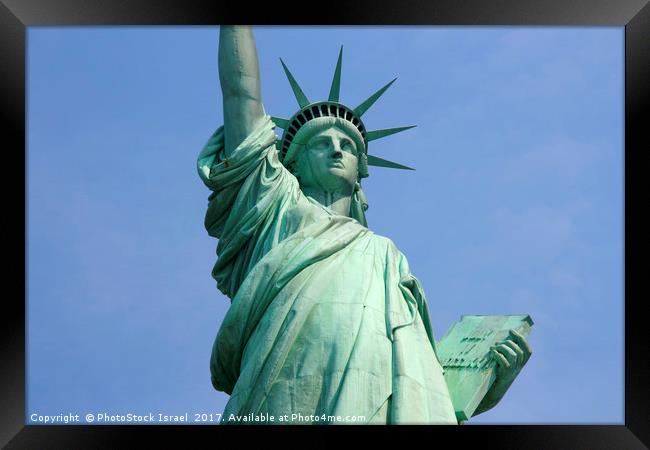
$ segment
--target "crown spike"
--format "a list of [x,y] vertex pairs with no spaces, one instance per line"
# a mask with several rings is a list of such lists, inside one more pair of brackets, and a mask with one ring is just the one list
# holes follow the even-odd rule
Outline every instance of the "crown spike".
[[377,101],[390,86],[394,83],[397,78],[395,78],[387,84],[372,95],[362,103],[354,109],[354,113],[359,117],[360,117]]
[[339,102],[340,90],[341,67],[342,65],[342,54],[343,46],[341,46],[336,67],[331,86],[328,98],[328,101]]
[[281,63],[284,69],[286,75],[290,83],[291,87],[300,107],[303,108],[309,104],[310,102],[305,95],[298,83],[295,79],[282,59],[280,58]]
[[371,141],[385,137],[394,134],[416,127],[414,126],[409,126],[394,128],[375,130],[367,132],[367,141]]
[[272,115],[271,119],[276,126],[282,129],[287,129],[290,124],[290,120],[273,116]]
[[371,155],[367,155],[368,165],[390,168],[410,170],[414,170],[416,169],[406,166],[387,160]]

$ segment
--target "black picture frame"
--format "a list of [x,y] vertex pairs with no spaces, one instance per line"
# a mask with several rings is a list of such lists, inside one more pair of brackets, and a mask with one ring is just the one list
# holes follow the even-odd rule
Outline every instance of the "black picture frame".
[[[153,0],[110,2],[98,0],[3,0],[0,4],[0,60],[2,116],[6,129],[4,139],[5,172],[2,177],[5,206],[10,198],[16,202],[5,210],[2,238],[3,248],[8,250],[5,286],[16,286],[17,294],[5,295],[3,306],[3,334],[0,373],[1,404],[0,443],[8,448],[120,448],[137,446],[134,440],[142,440],[152,447],[155,441],[168,444],[198,439],[220,445],[214,434],[233,433],[240,441],[263,431],[296,433],[296,427],[281,428],[255,427],[242,434],[239,427],[141,426],[25,426],[25,325],[26,215],[25,116],[26,33],[29,26],[120,25],[215,25],[221,23],[277,24],[316,24],[359,25],[514,25],[625,26],[625,386],[625,425],[538,425],[435,427],[417,427],[417,431],[427,435],[425,439],[452,439],[453,446],[480,445],[503,449],[516,448],[555,449],[647,448],[650,443],[650,372],[646,352],[648,339],[643,333],[643,298],[640,283],[642,266],[635,264],[643,254],[637,240],[639,229],[643,226],[635,198],[643,189],[640,158],[644,150],[650,149],[647,126],[642,117],[647,115],[650,96],[650,6],[646,0],[577,0],[570,2],[535,0],[451,1],[371,2],[366,0],[347,3],[340,12],[330,4],[313,14],[304,2],[293,5],[289,2],[249,5],[242,2],[228,2]],[[299,445],[325,444],[329,438],[338,441],[338,433],[362,432],[382,438],[396,435],[406,443],[413,443],[413,427],[298,427],[301,433],[317,434],[308,441],[294,440]],[[7,174],[16,172],[24,176],[22,185]]]

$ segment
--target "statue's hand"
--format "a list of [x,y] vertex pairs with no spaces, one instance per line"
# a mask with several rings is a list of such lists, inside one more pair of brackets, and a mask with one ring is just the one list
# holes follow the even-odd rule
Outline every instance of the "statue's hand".
[[532,352],[525,338],[515,330],[511,330],[508,339],[492,347],[491,352],[492,356],[497,362],[496,378],[494,386],[502,386],[509,387],[531,356]]
[[495,381],[475,412],[474,415],[478,414],[492,408],[498,403],[529,359],[532,353],[526,338],[514,330],[510,330],[508,339],[493,346],[490,352],[493,359],[497,361],[496,376]]

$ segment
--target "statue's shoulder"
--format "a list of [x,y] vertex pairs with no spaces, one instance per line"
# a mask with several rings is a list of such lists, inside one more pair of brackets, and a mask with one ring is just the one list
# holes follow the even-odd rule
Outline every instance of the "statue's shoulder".
[[369,230],[372,239],[379,245],[380,245],[388,251],[392,253],[401,253],[396,245],[393,240],[388,237],[375,233]]

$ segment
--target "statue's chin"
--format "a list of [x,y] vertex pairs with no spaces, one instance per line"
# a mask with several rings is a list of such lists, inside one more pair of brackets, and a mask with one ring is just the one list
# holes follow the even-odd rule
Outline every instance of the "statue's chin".
[[332,191],[346,190],[347,185],[353,187],[356,179],[350,181],[350,177],[345,168],[341,167],[334,167],[330,166],[323,170],[319,170],[317,174],[313,174],[313,177],[299,177],[301,182],[301,187],[307,187],[319,189],[323,189],[329,191],[334,190]]
[[349,174],[349,170],[342,165],[332,165],[328,167],[327,173],[332,177],[330,178],[334,179],[339,180],[339,182],[344,184],[353,185],[356,181],[356,173],[353,175]]

